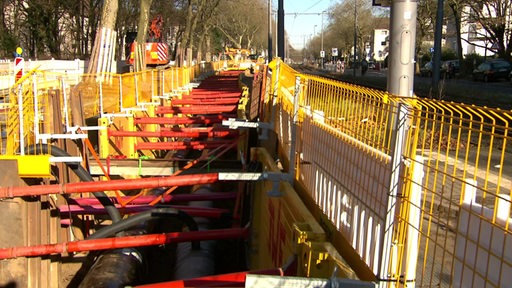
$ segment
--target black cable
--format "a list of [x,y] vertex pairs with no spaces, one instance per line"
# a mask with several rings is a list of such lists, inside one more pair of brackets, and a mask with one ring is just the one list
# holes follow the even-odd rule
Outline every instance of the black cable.
[[[198,231],[198,227],[196,222],[190,215],[180,210],[174,208],[156,207],[154,209],[141,212],[105,227],[98,230],[86,239],[97,239],[115,236],[117,233],[125,231],[137,226],[149,220],[162,218],[175,217],[181,220],[188,227],[190,231]],[[192,242],[192,248],[195,250],[199,249],[199,242]]]
[[[103,192],[95,192],[91,193],[98,199],[101,204],[102,204],[114,223],[119,222],[122,218],[119,211],[109,197]],[[44,144],[38,144],[31,146],[27,147],[26,151],[30,154],[34,154],[38,152],[46,153],[56,157],[68,157],[72,155],[63,150],[59,148],[52,145]],[[79,162],[65,162],[68,168],[69,168],[79,177],[81,181],[86,182],[92,182],[94,181],[92,177],[89,172],[82,167]]]

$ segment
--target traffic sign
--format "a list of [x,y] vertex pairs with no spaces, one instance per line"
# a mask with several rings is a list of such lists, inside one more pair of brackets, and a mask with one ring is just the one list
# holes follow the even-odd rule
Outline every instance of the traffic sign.
[[15,75],[15,79],[16,81],[20,79],[23,75],[24,61],[24,59],[20,57],[16,57],[15,60],[15,65],[14,69]]
[[325,57],[325,51],[321,50],[323,51],[320,51],[320,57],[323,58]]
[[336,48],[332,48],[332,56],[338,56],[338,49]]

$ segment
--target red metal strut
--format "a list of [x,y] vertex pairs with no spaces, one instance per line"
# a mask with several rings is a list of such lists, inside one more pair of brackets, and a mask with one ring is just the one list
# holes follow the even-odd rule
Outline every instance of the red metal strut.
[[125,190],[151,188],[179,186],[188,186],[200,184],[209,184],[218,181],[218,173],[207,173],[203,174],[183,175],[178,176],[158,177],[135,179],[129,179],[102,181],[46,185],[41,185],[21,187],[0,187],[0,198],[8,198],[26,196],[33,196],[55,194],[62,194],[83,193],[105,191]]
[[61,243],[30,246],[13,247],[0,249],[0,259],[6,259],[20,257],[29,257],[78,252],[102,250],[135,247],[152,246],[173,243],[212,240],[243,238],[248,236],[248,228],[232,228],[228,229],[223,229],[203,231],[183,232],[178,232],[119,237],[85,240]]
[[225,274],[201,277],[199,278],[179,280],[174,281],[150,284],[142,285],[135,287],[142,288],[157,288],[161,287],[163,288],[174,287],[178,288],[179,287],[244,287],[245,285],[246,278],[248,274],[269,275],[283,276],[283,270],[279,268],[272,268],[274,269],[269,269],[253,271],[249,271],[237,272]]

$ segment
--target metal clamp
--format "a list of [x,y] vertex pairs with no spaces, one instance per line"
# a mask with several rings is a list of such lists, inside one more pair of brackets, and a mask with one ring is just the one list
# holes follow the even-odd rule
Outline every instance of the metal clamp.
[[230,130],[231,129],[246,128],[254,128],[263,130],[259,137],[259,140],[268,140],[268,130],[272,130],[272,128],[273,128],[271,124],[266,122],[252,122],[245,120],[233,118],[229,118],[228,120],[223,120],[222,123],[223,126],[228,126]]

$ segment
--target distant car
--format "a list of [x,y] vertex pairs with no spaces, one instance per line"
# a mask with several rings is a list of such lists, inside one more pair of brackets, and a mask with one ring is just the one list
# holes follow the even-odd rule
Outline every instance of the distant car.
[[504,60],[500,59],[495,59],[486,61],[478,66],[477,68],[473,70],[472,76],[474,81],[481,80],[485,82],[494,81],[500,79],[505,79],[509,78],[509,75],[512,69],[512,65],[508,62]]
[[432,76],[433,64],[431,61],[429,62],[427,62],[424,66],[420,68],[420,76],[429,77],[431,77]]
[[454,78],[460,71],[460,67],[459,60],[446,60],[448,61],[444,61],[441,66],[441,77],[450,78]]
[[376,67],[376,65],[375,61],[371,60],[369,60],[368,63],[368,68],[371,69],[375,69]]
[[[428,77],[432,77],[433,73],[433,62],[431,61],[429,62],[427,62],[424,66],[420,68],[420,76]],[[445,78],[446,74],[445,76],[447,70],[446,69],[444,62],[441,62],[440,65],[440,76],[441,78]]]

